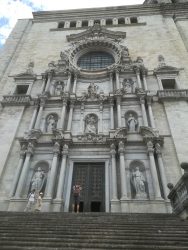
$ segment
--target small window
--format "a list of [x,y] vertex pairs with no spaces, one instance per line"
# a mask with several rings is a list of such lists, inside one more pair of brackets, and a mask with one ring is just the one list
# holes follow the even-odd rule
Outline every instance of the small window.
[[71,23],[70,21],[70,27],[76,27],[76,21],[72,21]]
[[123,18],[119,18],[118,20],[118,24],[125,24],[125,19]]
[[137,17],[131,17],[130,20],[131,23],[138,23]]
[[112,19],[107,19],[106,21],[106,25],[112,25],[113,23]]
[[15,92],[14,93],[14,94],[21,95],[27,94],[27,93],[29,86],[30,85],[17,85],[16,88]]
[[60,22],[58,25],[58,28],[64,28],[65,23],[64,22]]
[[162,79],[161,82],[162,80],[162,85],[164,90],[167,89],[176,89],[176,84],[175,79]]
[[88,22],[89,21],[85,20],[83,21],[82,22],[82,27],[87,27],[88,26]]

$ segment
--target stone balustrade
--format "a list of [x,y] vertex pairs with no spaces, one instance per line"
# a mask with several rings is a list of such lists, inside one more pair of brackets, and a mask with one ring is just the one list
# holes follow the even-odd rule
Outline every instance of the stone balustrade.
[[170,190],[168,197],[170,199],[172,208],[174,213],[180,216],[181,218],[186,219],[188,218],[188,163],[182,163],[180,167],[184,169],[184,173],[183,175],[175,186],[172,186],[174,185],[170,183],[169,182],[168,187]]
[[13,106],[26,105],[30,105],[31,101],[31,96],[29,95],[4,95],[3,98],[2,102],[1,102],[3,106]]
[[158,90],[157,93],[158,98],[162,100],[165,99],[171,99],[169,100],[176,99],[180,99],[178,98],[184,99],[188,99],[188,89],[183,89],[179,90],[173,89],[168,89],[166,90]]

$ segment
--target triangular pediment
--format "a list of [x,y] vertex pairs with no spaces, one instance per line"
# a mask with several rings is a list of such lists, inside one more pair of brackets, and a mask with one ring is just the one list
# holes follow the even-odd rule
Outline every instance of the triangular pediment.
[[67,40],[70,42],[72,41],[76,41],[86,39],[97,37],[102,37],[109,38],[115,40],[120,40],[126,38],[126,32],[111,31],[98,24],[93,24],[95,25],[91,27],[87,29],[87,30],[77,34],[72,34],[67,36]]
[[164,65],[165,66],[158,67],[158,68],[154,70],[154,72],[159,74],[166,73],[171,73],[178,74],[179,70],[178,68],[172,66]]

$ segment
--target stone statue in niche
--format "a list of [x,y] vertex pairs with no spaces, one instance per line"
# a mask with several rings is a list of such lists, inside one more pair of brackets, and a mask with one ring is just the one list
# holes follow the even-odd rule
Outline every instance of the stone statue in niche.
[[135,193],[135,199],[138,199],[147,198],[146,187],[146,181],[144,176],[142,172],[141,172],[139,167],[136,167],[134,171],[131,174],[131,182],[133,186]]
[[96,98],[97,96],[97,92],[99,87],[93,83],[90,83],[89,87],[88,88],[88,97],[91,98]]
[[128,118],[127,121],[128,130],[132,132],[136,131],[137,130],[138,122],[133,115],[133,114],[130,113]]
[[56,128],[57,124],[57,120],[55,116],[56,115],[52,115],[52,114],[48,116],[47,121],[46,131],[48,132],[52,132],[52,130]]
[[162,67],[166,66],[165,59],[162,55],[159,55],[158,58],[159,65],[158,66],[159,68]]
[[126,93],[133,93],[133,87],[134,83],[132,79],[124,79],[123,83],[122,84],[123,88],[123,92]]
[[96,134],[97,132],[97,117],[95,115],[91,114],[92,115],[88,115],[86,118],[85,123],[85,133],[92,133]]
[[58,96],[62,94],[64,90],[64,83],[62,81],[58,81],[57,83],[56,81],[54,92],[55,96]]
[[41,167],[38,167],[35,171],[33,176],[31,180],[30,186],[30,190],[36,189],[35,190],[36,193],[40,193],[42,190],[44,193],[44,189],[46,184],[46,177],[45,173],[42,169]]

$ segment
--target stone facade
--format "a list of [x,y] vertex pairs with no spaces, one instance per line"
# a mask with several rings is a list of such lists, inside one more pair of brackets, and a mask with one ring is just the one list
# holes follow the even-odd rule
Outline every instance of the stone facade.
[[162,213],[171,213],[170,203],[168,199],[167,182],[176,183],[182,174],[180,163],[187,161],[188,147],[188,58],[187,54],[188,34],[188,1],[175,4],[164,0],[162,5],[147,1],[143,5],[67,11],[36,12],[32,20],[19,20],[7,41],[0,57],[1,66],[0,73],[1,104],[0,119],[0,210],[23,211],[26,205],[28,192],[33,188],[44,193],[44,198],[42,211],[70,211],[72,187],[78,179],[84,187],[81,193],[82,211]]

